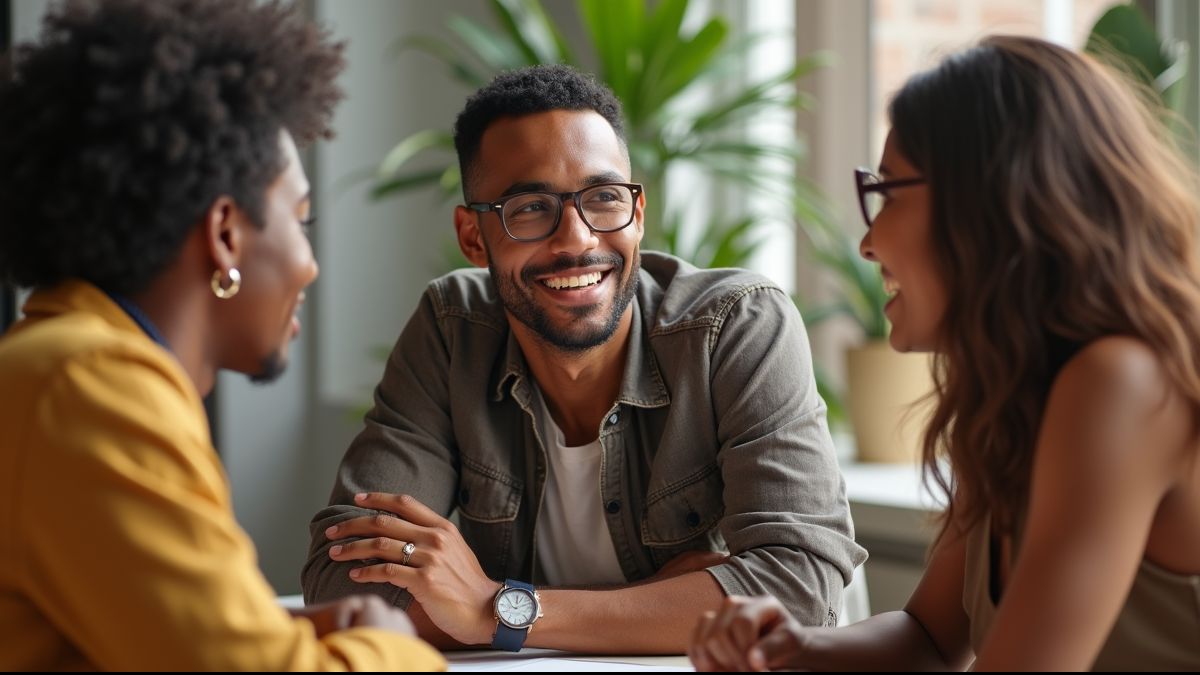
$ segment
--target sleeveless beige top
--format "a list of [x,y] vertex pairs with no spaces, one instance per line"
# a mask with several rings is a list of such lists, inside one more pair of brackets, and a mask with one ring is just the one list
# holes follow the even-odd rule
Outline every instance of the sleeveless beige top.
[[[1143,558],[1128,597],[1107,640],[1093,665],[1093,670],[1116,671],[1177,670],[1200,671],[1200,575],[1187,575],[1172,573]],[[970,642],[976,653],[981,649],[993,621],[996,609],[990,593],[991,557],[990,518],[986,517],[969,534],[966,542],[963,607],[970,620]]]

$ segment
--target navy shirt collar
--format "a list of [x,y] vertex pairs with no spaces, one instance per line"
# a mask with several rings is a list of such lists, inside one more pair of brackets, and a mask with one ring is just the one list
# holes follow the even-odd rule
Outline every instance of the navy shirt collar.
[[153,323],[139,307],[127,298],[118,294],[106,291],[110,298],[127,313],[150,338],[165,349],[170,351],[170,347],[165,338]]

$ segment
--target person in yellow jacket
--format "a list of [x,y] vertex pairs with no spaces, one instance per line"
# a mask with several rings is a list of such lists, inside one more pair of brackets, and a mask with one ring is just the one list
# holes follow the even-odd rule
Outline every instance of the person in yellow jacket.
[[251,0],[109,0],[63,3],[49,13],[39,42],[20,46],[0,82],[0,280],[34,289],[21,320],[0,341],[0,670],[432,670],[446,667],[441,655],[415,638],[405,615],[373,598],[357,597],[288,615],[258,569],[252,543],[234,520],[228,483],[210,438],[202,400],[222,367],[268,381],[284,370],[289,343],[300,330],[295,315],[318,271],[305,231],[310,221],[309,187],[295,146],[324,133],[340,91],[333,81],[343,65],[341,47],[285,5]]

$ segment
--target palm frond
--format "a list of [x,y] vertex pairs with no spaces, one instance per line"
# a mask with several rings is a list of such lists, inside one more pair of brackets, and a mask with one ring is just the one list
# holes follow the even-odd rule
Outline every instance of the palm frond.
[[415,188],[437,184],[443,173],[443,169],[432,169],[430,170],[419,170],[404,174],[394,176],[378,182],[370,189],[369,196],[373,199],[379,199]]
[[418,35],[404,38],[396,42],[389,51],[399,55],[409,50],[420,51],[443,63],[449,70],[452,78],[472,89],[483,86],[492,75],[463,57],[464,50],[459,49],[445,40],[431,36]]
[[529,1],[513,0],[492,0],[493,11],[511,39],[525,56],[526,62],[530,64],[543,63],[573,63],[573,58],[565,41],[538,1],[534,0]]
[[447,27],[466,45],[495,73],[533,64],[515,43],[511,37],[488,28],[469,18],[455,15],[448,18]]

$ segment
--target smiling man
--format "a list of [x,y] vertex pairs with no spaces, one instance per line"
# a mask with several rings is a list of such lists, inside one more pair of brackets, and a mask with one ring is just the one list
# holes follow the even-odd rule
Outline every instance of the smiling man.
[[610,91],[566,66],[539,66],[503,74],[469,99],[455,126],[466,203],[453,213],[459,246],[478,270],[457,271],[432,282],[392,353],[366,425],[343,458],[329,506],[315,516],[303,587],[310,603],[369,589],[408,609],[423,636],[438,644],[546,647],[589,652],[682,652],[698,618],[729,594],[775,594],[806,624],[834,624],[842,589],[866,554],[855,545],[844,490],[814,382],[804,325],[786,293],[761,276],[738,270],[700,270],[667,255],[640,251],[646,193],[631,175],[619,105]]

